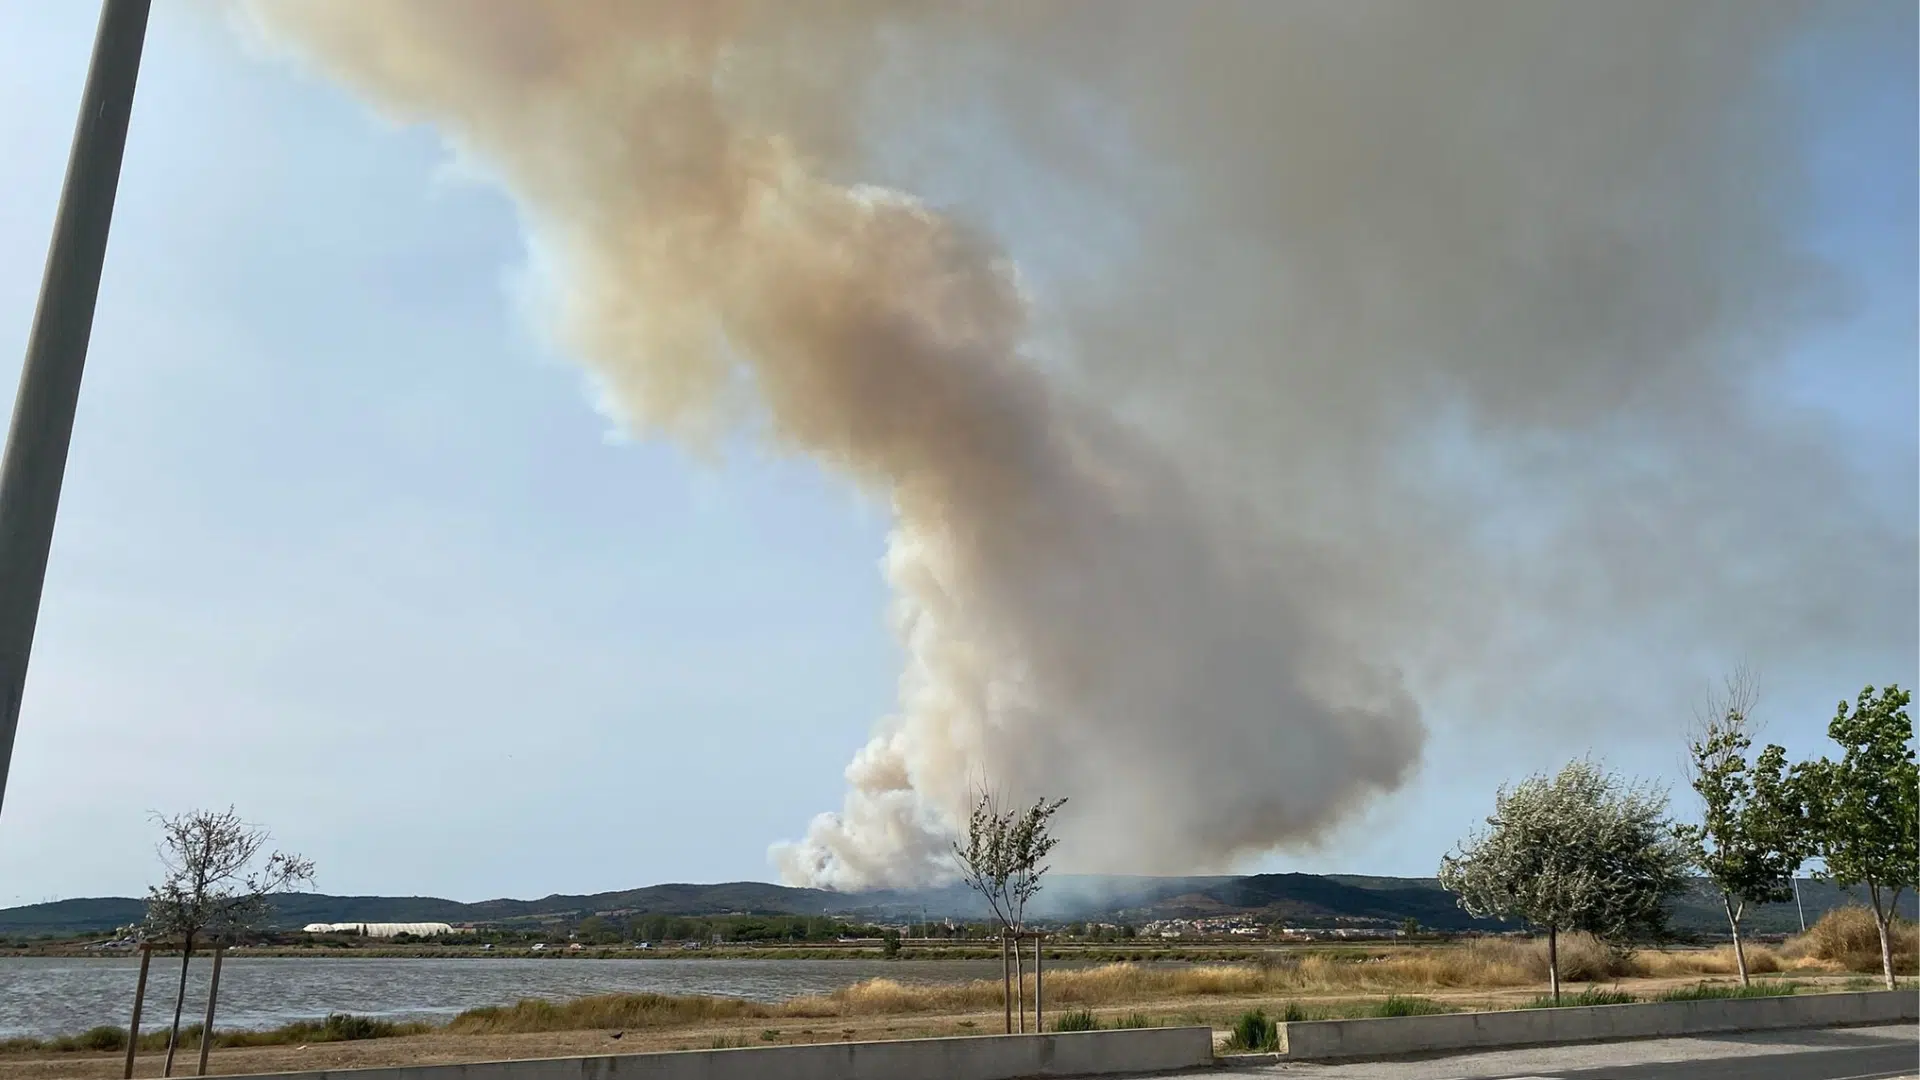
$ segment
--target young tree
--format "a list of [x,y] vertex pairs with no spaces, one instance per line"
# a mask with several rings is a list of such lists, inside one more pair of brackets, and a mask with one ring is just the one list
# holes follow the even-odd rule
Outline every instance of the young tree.
[[[237,934],[261,927],[272,914],[271,897],[312,881],[312,862],[276,850],[256,866],[269,835],[263,828],[245,823],[230,808],[224,812],[194,811],[169,818],[155,816],[164,833],[158,851],[166,872],[162,883],[149,888],[146,927],[150,939],[179,941],[182,946],[182,967],[163,1075],[171,1077],[177,1046],[189,964],[197,943],[225,944]],[[203,1030],[203,1044],[212,1034]]]
[[1788,785],[1784,749],[1770,744],[1750,767],[1746,756],[1751,747],[1752,711],[1756,696],[1752,678],[1743,670],[1728,680],[1724,694],[1710,697],[1688,740],[1690,783],[1702,802],[1702,823],[1697,826],[1680,826],[1676,831],[1692,857],[1722,897],[1742,985],[1751,983],[1741,935],[1741,922],[1748,905],[1791,900],[1794,874],[1803,861],[1800,808]]
[[1438,875],[1442,886],[1457,894],[1461,907],[1478,918],[1522,918],[1548,933],[1550,985],[1556,1004],[1560,997],[1557,940],[1562,931],[1583,930],[1614,943],[1665,933],[1666,902],[1685,887],[1686,852],[1666,820],[1666,795],[1642,784],[1629,784],[1587,760],[1571,762],[1555,776],[1535,775],[1510,788],[1502,785],[1486,830],[1471,836],[1442,860]]
[[1901,892],[1920,883],[1920,776],[1911,742],[1915,733],[1907,711],[1911,694],[1893,685],[1877,692],[1870,686],[1862,690],[1852,708],[1842,700],[1827,733],[1845,752],[1838,763],[1823,758],[1803,765],[1794,778],[1805,805],[1813,852],[1824,864],[1819,876],[1843,887],[1865,884],[1878,929],[1886,987],[1896,988],[1890,928]]
[[1050,868],[1042,863],[1058,843],[1049,831],[1051,819],[1067,800],[1039,800],[1026,810],[1002,809],[996,793],[984,785],[977,792],[970,816],[965,846],[956,841],[952,847],[964,881],[986,901],[1003,934],[1003,995],[1009,1033],[1012,1028],[1012,994],[1005,975],[1007,942],[1013,942],[1013,978],[1023,978],[1017,940],[1025,925],[1024,914],[1028,903],[1041,889],[1041,880]]

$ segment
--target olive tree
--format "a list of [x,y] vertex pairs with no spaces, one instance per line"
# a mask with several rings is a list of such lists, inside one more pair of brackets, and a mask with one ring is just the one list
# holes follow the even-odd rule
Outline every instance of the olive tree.
[[[964,844],[954,841],[953,852],[964,882],[983,897],[1003,933],[1003,993],[1008,1033],[1013,1029],[1011,979],[1023,979],[1017,941],[1025,925],[1026,906],[1041,889],[1041,882],[1049,867],[1042,863],[1059,842],[1050,833],[1050,821],[1067,800],[1040,799],[1025,809],[1002,807],[995,791],[983,784],[976,792]],[[1007,970],[1008,942],[1013,943],[1011,975]],[[1020,1020],[1024,1027],[1024,1003]]]
[[[261,927],[272,914],[271,897],[312,881],[313,865],[308,859],[276,851],[261,857],[269,836],[265,829],[242,821],[231,808],[221,812],[194,811],[171,817],[155,817],[164,834],[158,850],[165,872],[162,882],[149,888],[145,929],[150,940],[179,941],[182,949],[181,971],[163,1076],[171,1076],[178,1042],[189,965],[195,946],[202,943],[225,944],[238,934]],[[212,1015],[217,983],[210,990],[208,1016]],[[203,1056],[211,1031],[202,1030]]]
[[1554,776],[1534,775],[1510,787],[1502,785],[1485,829],[1470,836],[1440,862],[1439,879],[1467,912],[1479,918],[1521,918],[1547,933],[1549,978],[1554,1001],[1559,1002],[1558,937],[1562,931],[1582,930],[1615,944],[1665,933],[1668,900],[1685,887],[1688,857],[1666,817],[1667,795],[1642,783],[1629,784],[1589,760],[1572,761]]
[[1793,898],[1793,876],[1804,860],[1803,817],[1786,765],[1784,749],[1770,744],[1749,764],[1756,693],[1752,677],[1743,671],[1729,679],[1724,693],[1710,698],[1689,736],[1689,780],[1702,805],[1702,821],[1677,829],[1692,858],[1721,897],[1743,986],[1751,982],[1740,931],[1747,905],[1787,901]]
[[1911,743],[1915,733],[1907,711],[1911,694],[1893,685],[1877,692],[1870,686],[1862,690],[1852,708],[1843,700],[1829,726],[1829,737],[1845,750],[1839,762],[1821,759],[1804,764],[1794,777],[1806,808],[1812,851],[1823,863],[1818,875],[1842,887],[1865,885],[1879,934],[1884,978],[1888,990],[1896,987],[1890,928],[1902,891],[1920,884],[1920,780]]

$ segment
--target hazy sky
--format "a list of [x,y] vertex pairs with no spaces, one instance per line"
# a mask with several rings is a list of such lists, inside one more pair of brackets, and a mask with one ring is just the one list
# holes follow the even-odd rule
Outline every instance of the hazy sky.
[[[900,658],[885,626],[884,513],[809,466],[740,453],[716,468],[662,445],[615,439],[577,371],[543,344],[527,315],[528,253],[512,208],[500,192],[461,173],[432,133],[381,126],[341,91],[251,55],[200,5],[162,0],[153,19],[10,788],[0,818],[0,904],[138,891],[153,873],[151,812],[230,804],[318,863],[323,891],[482,897],[594,891],[668,880],[770,879],[766,848],[841,801],[845,761],[894,702]],[[1889,2],[1880,27],[1830,27],[1782,62],[1821,135],[1812,162],[1822,209],[1807,242],[1845,268],[1855,289],[1851,314],[1803,343],[1789,394],[1836,415],[1832,431],[1898,520],[1916,520],[1915,33],[1909,6]],[[0,336],[10,384],[27,334],[96,14],[92,5],[0,0]],[[1487,810],[1495,783],[1592,749],[1633,773],[1677,775],[1678,729],[1694,703],[1676,699],[1667,736],[1614,744],[1603,731],[1494,745],[1442,712],[1419,778],[1318,854],[1272,857],[1249,868],[1430,875],[1440,853]],[[1834,655],[1810,641],[1805,661],[1762,671],[1767,733],[1798,753],[1817,750],[1834,701],[1869,681],[1915,681],[1912,635],[1870,655]],[[1003,238],[1017,256],[1057,259],[1074,245],[1039,221]]]

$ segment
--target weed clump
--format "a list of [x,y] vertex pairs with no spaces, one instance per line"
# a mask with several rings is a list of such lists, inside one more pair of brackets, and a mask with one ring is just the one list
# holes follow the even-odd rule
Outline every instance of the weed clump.
[[1226,1046],[1229,1051],[1253,1052],[1272,1051],[1277,1047],[1278,1037],[1277,1025],[1260,1008],[1245,1012],[1236,1019]]
[[1455,1011],[1428,998],[1393,995],[1375,1005],[1372,1010],[1372,1015],[1378,1017],[1403,1017],[1444,1014]]
[[1576,993],[1562,995],[1561,1001],[1556,1003],[1551,995],[1540,995],[1521,1007],[1529,1009],[1634,1004],[1638,999],[1632,994],[1612,988],[1588,987]]
[[1701,983],[1688,987],[1674,988],[1659,994],[1656,1000],[1664,1002],[1760,998],[1795,995],[1801,986],[1797,983],[1775,980],[1748,985]]
[[1090,1010],[1079,1009],[1069,1011],[1060,1016],[1053,1024],[1052,1030],[1056,1032],[1075,1032],[1096,1031],[1102,1029],[1098,1019]]

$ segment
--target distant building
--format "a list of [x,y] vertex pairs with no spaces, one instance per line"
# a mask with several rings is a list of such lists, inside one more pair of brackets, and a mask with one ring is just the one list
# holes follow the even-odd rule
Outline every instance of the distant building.
[[308,933],[355,933],[368,937],[390,938],[403,934],[420,937],[450,934],[455,931],[450,924],[439,922],[389,923],[359,922],[355,923],[315,923],[306,925],[303,930]]

